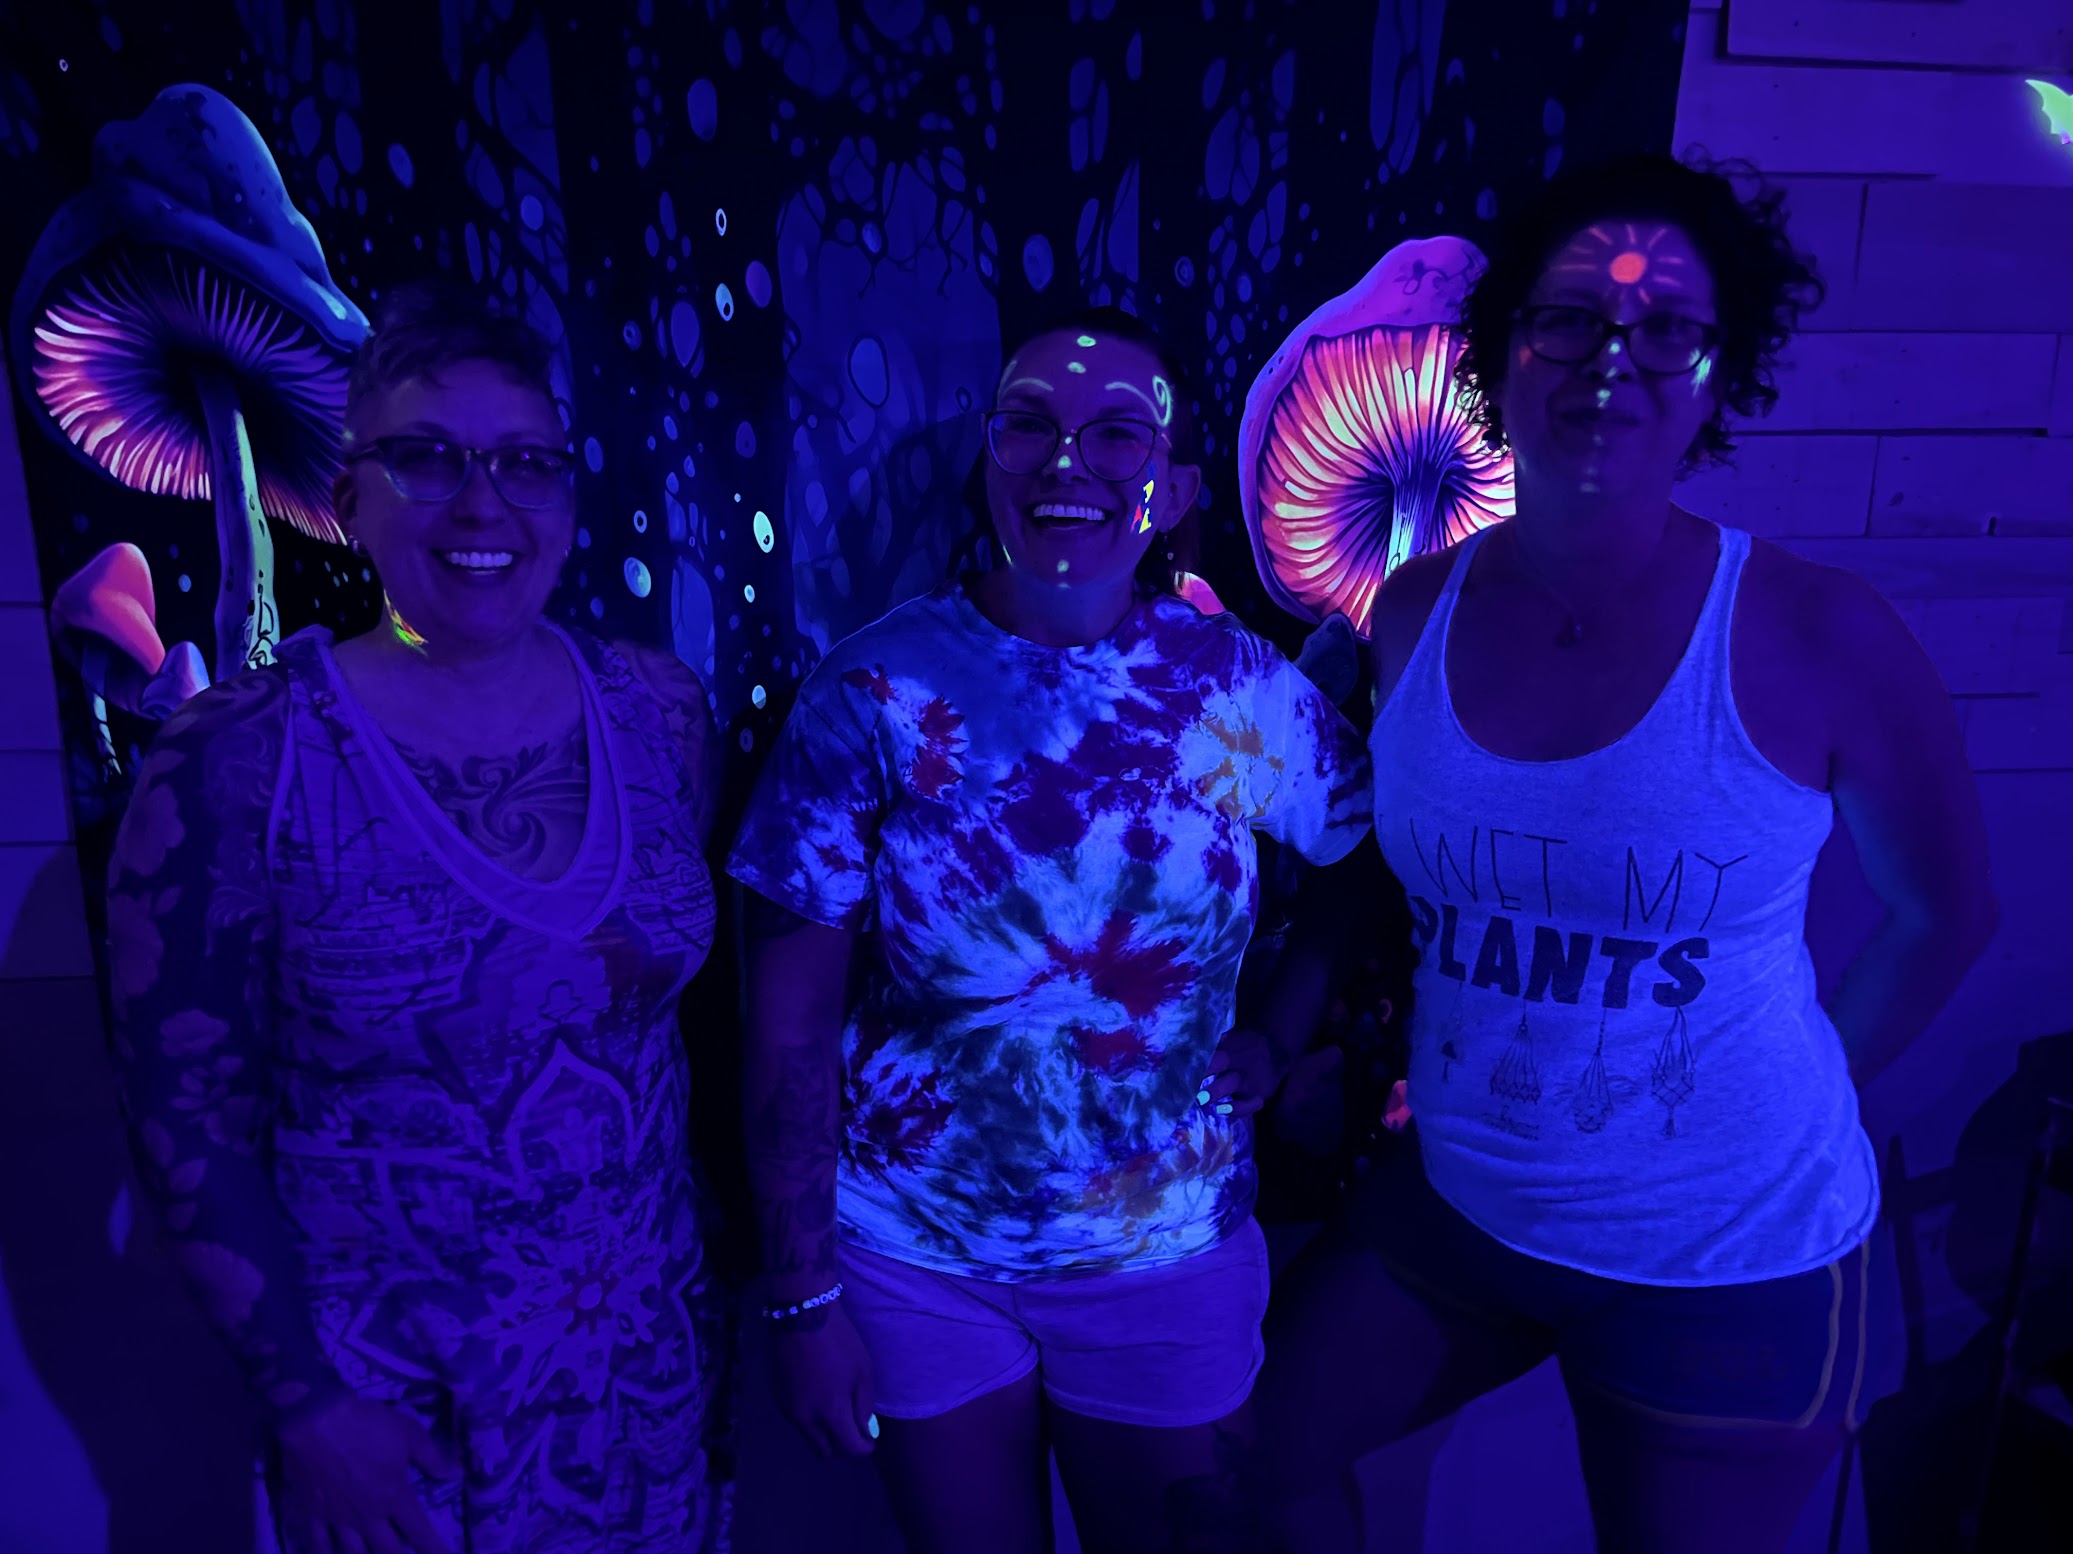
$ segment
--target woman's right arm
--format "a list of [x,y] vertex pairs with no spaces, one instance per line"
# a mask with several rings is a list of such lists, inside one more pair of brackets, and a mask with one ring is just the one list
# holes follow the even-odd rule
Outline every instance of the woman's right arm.
[[[851,930],[812,922],[751,889],[745,891],[744,931],[747,1001],[744,1094],[750,1173],[757,1204],[759,1237],[772,1306],[787,1305],[829,1289],[838,1279],[835,1227],[836,1160],[841,1127],[841,1045],[848,969],[856,935]],[[817,1326],[818,1310],[788,1321],[796,1331]]]
[[311,1410],[345,1390],[319,1348],[305,1303],[301,1261],[269,1170],[273,1028],[270,967],[273,922],[264,845],[287,725],[286,686],[277,672],[246,674],[202,694],[168,721],[146,757],[114,847],[107,906],[117,1077],[144,1189],[160,1210],[177,1258],[242,1368],[254,1399],[276,1414]]
[[[802,687],[758,781],[730,855],[729,871],[744,888],[743,941],[745,998],[744,1113],[748,1163],[771,1307],[784,1309],[832,1289],[840,1281],[835,1187],[842,1129],[843,1041],[853,950],[872,912],[872,880],[889,783],[866,712],[848,703],[844,689],[862,680],[861,699],[873,709],[878,675],[837,675],[825,661]],[[771,1324],[782,1412],[824,1456],[868,1453],[872,1431],[869,1364],[840,1298]]]
[[[854,930],[814,922],[747,888],[744,929],[747,1008],[744,1092],[749,1176],[756,1203],[768,1305],[781,1310],[832,1290],[839,1280],[836,1214],[837,1155],[842,1125],[842,1036]],[[875,1433],[868,1357],[839,1299],[776,1321],[772,1337],[781,1410],[823,1456],[868,1454]]]

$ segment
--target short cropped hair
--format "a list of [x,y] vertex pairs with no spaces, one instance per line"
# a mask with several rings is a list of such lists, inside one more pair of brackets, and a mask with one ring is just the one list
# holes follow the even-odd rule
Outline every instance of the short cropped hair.
[[555,399],[550,376],[555,348],[524,320],[497,312],[477,293],[446,279],[411,282],[389,291],[377,308],[372,331],[355,351],[348,374],[345,421],[350,428],[364,404],[415,378],[437,379],[444,370],[464,362],[482,362],[499,368],[515,382],[537,390],[552,404]]

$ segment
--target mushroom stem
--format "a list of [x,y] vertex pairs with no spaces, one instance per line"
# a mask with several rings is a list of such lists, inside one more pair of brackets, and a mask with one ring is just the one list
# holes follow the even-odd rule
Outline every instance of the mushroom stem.
[[1438,504],[1442,479],[1440,460],[1429,457],[1416,457],[1397,482],[1384,574],[1385,578],[1420,548],[1432,527],[1432,519]]
[[89,688],[89,708],[95,735],[96,753],[104,780],[115,780],[121,775],[120,761],[113,743],[107,703],[103,696]]
[[219,682],[246,669],[272,663],[277,630],[271,592],[274,547],[259,502],[255,462],[236,388],[226,375],[200,374],[195,383],[207,428],[211,483],[215,503],[221,576],[214,616],[216,643],[215,678]]

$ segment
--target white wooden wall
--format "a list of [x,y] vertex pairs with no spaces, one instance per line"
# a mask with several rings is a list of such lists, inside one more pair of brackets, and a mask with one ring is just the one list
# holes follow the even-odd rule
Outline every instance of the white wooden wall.
[[[1749,159],[1788,190],[1795,237],[1817,256],[1832,293],[1794,349],[1776,414],[1752,429],[1738,467],[1700,477],[1682,488],[1688,505],[1865,576],[1896,602],[1937,664],[1952,694],[1988,816],[2003,926],[1987,956],[1931,1034],[1865,1097],[1874,1140],[1902,1136],[1913,1174],[1948,1163],[1960,1128],[1987,1093],[2009,1076],[2021,1041],[2073,1027],[2073,962],[2064,903],[2073,880],[2073,321],[2073,148],[2049,134],[2030,77],[2073,89],[2073,0],[1694,0],[1674,145]],[[1845,847],[1823,864],[1811,934],[1829,977],[1871,920],[1872,905]],[[1944,1353],[1977,1326],[1981,1313],[1939,1277],[1934,1217],[1922,1226],[1934,1349]]]

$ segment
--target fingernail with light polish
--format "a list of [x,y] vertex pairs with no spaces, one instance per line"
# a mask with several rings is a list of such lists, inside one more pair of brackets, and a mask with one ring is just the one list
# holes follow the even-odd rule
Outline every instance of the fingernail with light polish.
[[1216,1110],[1219,1115],[1230,1115],[1233,1111],[1233,1107],[1231,1103],[1227,1102],[1217,1104]]
[[1196,1101],[1200,1104],[1207,1105],[1211,1099],[1211,1094],[1206,1088],[1197,1092]]
[[868,1416],[866,1430],[871,1439],[876,1440],[880,1435],[880,1425],[875,1413]]

